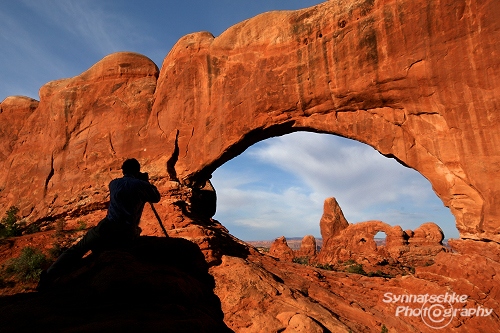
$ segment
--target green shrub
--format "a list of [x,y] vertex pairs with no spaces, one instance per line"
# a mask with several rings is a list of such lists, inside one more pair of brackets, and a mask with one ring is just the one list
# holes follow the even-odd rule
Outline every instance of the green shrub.
[[329,264],[322,264],[319,263],[315,264],[315,267],[318,268],[325,270],[332,271],[334,270],[334,266]]
[[292,259],[292,262],[297,263],[303,265],[309,265],[309,258],[307,257],[296,257]]
[[65,249],[57,242],[54,242],[52,247],[48,250],[48,253],[50,258],[55,260],[56,259],[63,253]]
[[366,275],[370,277],[377,277],[390,278],[394,278],[394,276],[390,274],[385,273],[380,270],[378,270],[374,272],[368,272]]
[[31,224],[29,224],[24,230],[25,234],[33,234],[41,231],[40,226],[34,223]]
[[11,206],[7,211],[4,218],[0,222],[0,238],[5,238],[17,236],[20,236],[22,232],[21,229],[21,224],[19,221],[20,217],[16,214],[19,212],[19,207]]
[[381,333],[388,333],[388,330],[386,326],[385,325],[384,323],[381,328]]
[[77,221],[78,225],[77,230],[80,231],[85,230],[87,227],[86,222],[82,220],[79,220]]
[[7,274],[16,276],[20,280],[25,282],[38,280],[44,266],[48,263],[47,259],[43,253],[38,249],[30,247],[23,248],[19,257],[11,259],[8,263],[6,269]]
[[352,265],[347,267],[346,270],[347,272],[352,273],[364,275],[368,274],[364,271],[362,264],[354,264]]

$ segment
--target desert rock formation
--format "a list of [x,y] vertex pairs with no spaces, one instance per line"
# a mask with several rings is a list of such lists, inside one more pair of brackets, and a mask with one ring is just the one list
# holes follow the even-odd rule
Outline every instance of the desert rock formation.
[[317,252],[317,245],[315,237],[311,235],[307,235],[302,239],[300,249],[296,251],[296,252],[295,256],[300,257],[312,257],[316,256]]
[[[403,262],[407,264],[420,266],[424,263],[428,262],[432,262],[434,257],[439,253],[445,251],[443,244],[443,232],[436,224],[429,222],[422,225],[414,231],[404,231],[398,226],[391,226],[381,221],[368,221],[350,225],[337,236],[324,240],[324,246],[321,250],[318,256],[319,262],[326,263],[351,260],[360,261],[365,261],[373,263],[381,262],[387,260],[390,262]],[[385,245],[377,245],[374,239],[375,235],[380,232],[384,232],[386,235]],[[409,232],[413,236],[408,236]]]
[[269,251],[269,255],[283,260],[290,261],[295,257],[294,251],[288,246],[286,239],[284,236],[282,236],[278,238],[271,244]]
[[[500,140],[496,110],[499,83],[497,48],[498,22],[493,18],[500,10],[494,1],[468,3],[445,0],[430,3],[423,1],[386,1],[358,0],[344,3],[332,1],[299,11],[266,13],[233,26],[215,39],[210,33],[194,33],[181,38],[167,56],[160,70],[145,56],[128,53],[111,54],[77,77],[48,83],[40,89],[40,103],[21,103],[8,98],[0,106],[4,110],[15,104],[21,113],[28,113],[16,139],[11,132],[2,132],[2,139],[11,142],[12,151],[3,161],[8,172],[1,180],[0,208],[16,204],[33,221],[67,213],[77,206],[92,207],[104,200],[103,186],[117,173],[118,159],[131,155],[139,157],[151,173],[188,185],[205,182],[215,169],[257,141],[299,130],[337,134],[369,144],[383,154],[417,170],[431,182],[435,191],[456,217],[457,227],[464,238],[498,240],[499,216],[498,144]],[[30,189],[30,199],[23,196]],[[34,157],[27,160],[28,151]]]
[[[165,59],[160,69],[146,56],[126,52],[109,55],[78,76],[47,83],[40,90],[40,102],[22,97],[9,97],[0,103],[0,186],[0,213],[15,205],[28,222],[48,229],[57,219],[66,218],[68,225],[83,217],[92,224],[102,217],[107,203],[107,184],[120,174],[121,161],[131,156],[138,158],[165,198],[157,207],[172,237],[183,237],[198,245],[210,266],[227,324],[234,331],[255,332],[272,316],[272,328],[292,330],[297,321],[333,331],[351,329],[356,332],[379,331],[382,324],[397,331],[432,331],[415,318],[394,317],[394,309],[381,301],[383,293],[454,292],[469,295],[467,306],[483,306],[495,309],[495,315],[485,318],[455,318],[449,331],[464,332],[499,329],[500,216],[500,125],[497,108],[500,103],[500,7],[496,1],[418,0],[355,0],[351,1],[329,1],[304,10],[266,13],[232,26],[217,38],[206,32],[190,34],[180,39]],[[198,213],[190,200],[218,167],[260,140],[297,131],[332,133],[362,142],[424,175],[454,215],[461,239],[450,243],[456,252],[438,252],[433,265],[416,269],[415,275],[386,280],[318,270],[263,257],[231,236],[220,223]],[[434,243],[440,237],[433,226],[424,226],[409,237],[408,246]],[[151,212],[145,212],[145,234],[161,235]],[[396,249],[408,231],[386,229],[393,237]],[[259,303],[246,299],[247,292],[264,301]],[[249,324],[254,315],[262,316],[262,320]]]
[[340,234],[343,229],[347,228],[349,224],[345,218],[341,208],[340,207],[335,198],[331,197],[326,199],[324,203],[323,212],[320,222],[320,229],[323,240],[329,239]]
[[[444,235],[439,226],[432,222],[424,223],[414,231],[410,230],[403,231],[400,226],[391,226],[381,221],[372,221],[350,224],[344,218],[342,210],[334,198],[327,198],[324,203],[324,209],[320,224],[323,241],[323,246],[316,259],[322,263],[334,263],[339,261],[356,260],[364,260],[374,263],[386,260],[420,266],[424,263],[432,262],[434,257],[445,249],[442,243]],[[386,233],[385,245],[379,247],[374,240],[375,235],[380,232]],[[286,252],[283,248],[280,252]],[[295,254],[296,258],[300,254]]]

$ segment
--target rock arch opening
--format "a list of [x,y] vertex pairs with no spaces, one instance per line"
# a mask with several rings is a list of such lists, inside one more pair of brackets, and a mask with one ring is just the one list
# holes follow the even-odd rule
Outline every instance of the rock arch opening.
[[374,236],[374,240],[377,246],[384,246],[386,243],[387,235],[384,231],[380,231]]
[[438,224],[449,238],[458,236],[454,218],[434,192],[428,181],[416,171],[403,166],[393,159],[386,158],[371,147],[356,141],[332,135],[306,132],[295,132],[289,134],[257,142],[240,155],[221,166],[213,174],[212,180],[218,196],[218,206],[215,218],[227,227],[231,233],[243,240],[254,240],[273,239],[283,235],[287,237],[302,237],[309,234],[320,237],[319,221],[323,212],[323,201],[329,197],[336,197],[348,221],[352,223],[376,219],[407,229],[415,229],[425,222],[432,221]]

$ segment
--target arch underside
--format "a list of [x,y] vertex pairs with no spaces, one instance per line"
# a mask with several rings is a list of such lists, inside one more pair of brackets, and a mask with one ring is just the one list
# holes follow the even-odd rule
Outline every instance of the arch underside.
[[[417,143],[413,143],[412,149],[418,151],[414,154],[420,154],[423,156],[418,160],[419,164],[409,164],[409,159],[405,156],[398,157],[392,149],[377,149],[377,142],[369,141],[368,143],[358,136],[349,135],[344,131],[327,130],[324,121],[322,126],[310,127],[301,125],[299,126],[292,122],[285,122],[287,123],[273,125],[265,129],[259,128],[249,132],[240,140],[223,152],[219,157],[208,163],[198,171],[184,178],[184,182],[188,184],[204,183],[205,180],[210,178],[212,173],[219,167],[228,161],[244,152],[247,148],[256,143],[272,137],[280,136],[300,131],[337,135],[365,143],[373,147],[388,158],[393,158],[405,167],[413,168],[430,180],[436,193],[451,210],[459,222],[467,218],[469,223],[474,222],[470,217],[478,219],[481,215],[482,200],[477,192],[462,180],[445,167],[442,162],[432,155]],[[476,200],[479,207],[479,212],[471,212],[465,217],[460,206],[467,205]],[[382,138],[374,136],[375,140],[388,141],[392,143],[398,139],[395,137],[388,137],[394,132],[389,129],[385,135],[377,130],[373,131],[377,133],[382,134]],[[469,190],[469,195],[461,194],[455,197],[449,193],[456,190],[456,188],[450,190],[450,186],[460,188],[460,191]],[[423,163],[438,166],[437,170],[431,170],[418,166]],[[358,126],[355,124],[349,123],[350,126]],[[405,145],[404,141],[401,145]]]

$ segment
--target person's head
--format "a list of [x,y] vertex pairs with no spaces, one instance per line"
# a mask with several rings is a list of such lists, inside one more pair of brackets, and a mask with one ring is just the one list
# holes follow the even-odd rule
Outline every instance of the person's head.
[[124,175],[128,175],[137,176],[140,174],[140,163],[134,158],[130,159],[128,159],[123,163],[121,168]]

